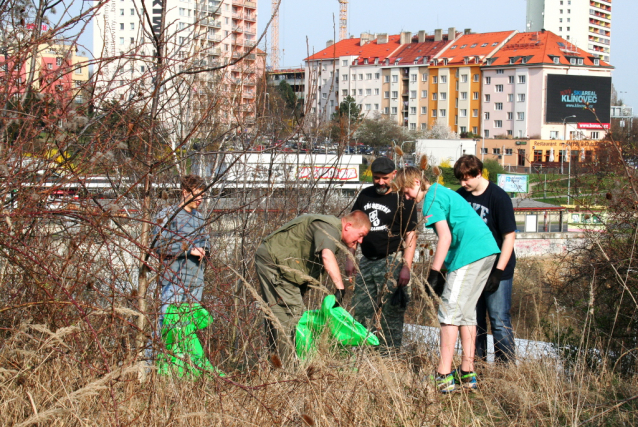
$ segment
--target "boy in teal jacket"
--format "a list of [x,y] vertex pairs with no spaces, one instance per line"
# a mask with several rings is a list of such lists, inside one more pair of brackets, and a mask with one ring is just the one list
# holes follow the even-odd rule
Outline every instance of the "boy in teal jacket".
[[[477,385],[477,379],[474,370],[474,357],[477,319],[476,314],[476,305],[492,269],[496,256],[500,251],[489,229],[466,201],[455,192],[438,184],[430,184],[418,168],[408,167],[398,172],[394,183],[405,197],[419,202],[423,201],[423,215],[426,220],[425,226],[434,230],[439,238],[428,278],[429,284],[437,295],[441,297],[438,314],[438,318],[441,325],[440,342],[440,359],[437,370],[436,383],[438,390],[443,393],[449,393],[460,387],[475,389]],[[459,331],[461,335],[462,352],[462,363],[459,370],[452,370],[454,352]],[[440,271],[444,266],[448,271],[446,279]]]

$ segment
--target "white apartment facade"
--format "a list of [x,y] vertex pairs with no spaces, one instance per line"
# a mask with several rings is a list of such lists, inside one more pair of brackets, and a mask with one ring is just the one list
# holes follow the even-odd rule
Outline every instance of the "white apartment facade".
[[607,62],[610,60],[612,4],[612,0],[527,0],[527,31],[540,31],[544,29],[553,32],[579,47]]
[[[153,38],[160,35],[161,17],[165,11],[165,50],[163,59],[167,65],[162,79],[173,78],[165,88],[166,98],[162,103],[163,119],[169,123],[183,121],[185,116],[193,117],[197,108],[205,108],[208,87],[218,93],[220,89],[229,93],[233,100],[230,105],[239,106],[238,112],[222,111],[222,120],[241,117],[254,122],[255,71],[257,58],[254,52],[246,53],[256,44],[257,30],[257,2],[240,0],[165,0],[161,2],[150,0],[110,0],[99,9],[94,19],[93,56],[102,60],[96,71],[96,94],[99,99],[105,100],[134,101],[136,97],[150,92],[156,64],[156,53]],[[212,68],[242,57],[244,61],[220,71],[206,71],[174,77],[183,71]]]

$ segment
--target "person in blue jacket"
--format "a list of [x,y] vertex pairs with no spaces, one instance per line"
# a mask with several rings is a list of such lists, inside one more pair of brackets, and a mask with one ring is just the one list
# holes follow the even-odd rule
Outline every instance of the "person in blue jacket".
[[153,248],[160,258],[161,266],[159,281],[161,292],[160,327],[165,313],[170,304],[178,305],[184,302],[201,303],[204,284],[204,275],[205,259],[210,251],[209,237],[205,229],[205,221],[202,215],[197,210],[202,202],[206,185],[201,177],[194,175],[186,175],[181,180],[181,188],[182,196],[179,204],[165,208],[156,216],[152,239],[156,242]]

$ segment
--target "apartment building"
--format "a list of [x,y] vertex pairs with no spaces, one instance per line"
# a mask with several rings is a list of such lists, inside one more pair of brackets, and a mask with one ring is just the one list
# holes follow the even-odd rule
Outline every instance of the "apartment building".
[[461,34],[456,32],[454,28],[450,28],[447,34],[443,34],[442,30],[436,29],[434,35],[428,35],[423,31],[419,31],[414,38],[410,32],[401,33],[401,49],[395,52],[392,57],[386,58],[382,69],[383,87],[382,114],[393,118],[401,125],[411,130],[421,129],[426,130],[429,122],[428,118],[429,70],[429,65],[447,45],[455,40]]
[[609,63],[610,57],[611,35],[611,20],[612,0],[527,0],[527,31],[540,31],[544,29],[553,32],[567,41]]
[[375,112],[379,113],[381,106],[381,69],[386,58],[400,48],[400,36],[383,34],[375,35],[363,33],[360,38],[352,38],[343,40],[335,44],[329,40],[326,48],[306,59],[305,74],[306,102],[310,104],[310,114],[318,121],[329,120],[337,107],[347,96],[352,96],[364,115],[373,116]]
[[[150,0],[146,0],[143,4],[134,0],[110,0],[98,11],[94,20],[94,36],[93,41],[94,57],[104,59],[96,69],[96,88],[98,96],[104,99],[134,100],[137,93],[148,91],[156,64],[156,53],[153,39],[160,36],[162,15],[165,14],[165,43],[163,61],[167,67],[163,77],[173,77],[165,93],[172,93],[173,97],[162,102],[165,109],[164,118],[170,117],[182,120],[196,119],[198,109],[205,110],[210,104],[210,96],[224,96],[226,100],[220,112],[222,120],[229,122],[238,121],[245,123],[254,123],[254,111],[256,75],[265,66],[264,59],[254,47],[257,40],[257,2],[241,0],[167,0],[158,4]],[[220,70],[196,72],[226,64],[234,64]],[[182,90],[186,86],[193,90]]]
[[427,103],[428,117],[428,124],[431,126],[436,123],[446,124],[457,133],[464,135],[471,133],[477,135],[481,129],[481,101],[486,95],[481,94],[481,67],[490,60],[507,41],[516,34],[516,30],[500,32],[475,34],[467,32],[443,49],[429,64],[429,98]]
[[[60,43],[38,45],[32,83],[31,87],[40,93],[49,95],[57,101],[63,103],[71,101],[78,105],[82,104],[87,100],[82,96],[89,78],[88,58],[82,55],[78,55],[77,46]],[[8,92],[12,94],[21,94],[25,92],[28,79],[31,72],[31,52],[12,52],[9,48],[0,58],[0,79],[5,80]]]
[[305,69],[303,68],[283,67],[283,68],[267,71],[269,85],[279,85],[283,80],[290,85],[298,100],[301,104],[303,106],[305,95]]
[[[601,139],[605,131],[596,122],[594,115],[584,110],[578,102],[562,102],[556,97],[571,97],[566,93],[582,93],[595,109],[604,123],[608,123],[612,67],[607,63],[576,47],[550,31],[515,33],[482,67],[481,108],[483,112],[483,137],[488,138],[495,137],[555,139]],[[559,94],[552,86],[558,79],[563,86]]]

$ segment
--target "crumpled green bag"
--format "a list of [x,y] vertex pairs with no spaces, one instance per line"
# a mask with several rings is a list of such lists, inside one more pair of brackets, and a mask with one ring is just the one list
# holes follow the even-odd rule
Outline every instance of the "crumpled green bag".
[[203,348],[195,332],[212,324],[214,318],[199,304],[192,304],[184,303],[178,306],[170,305],[167,309],[162,326],[161,335],[169,354],[161,353],[158,358],[158,368],[160,374],[168,375],[175,373],[179,376],[197,377],[206,372],[212,373],[222,376],[226,376],[211,364],[205,355]]
[[374,346],[379,345],[379,341],[377,337],[369,332],[365,327],[354,319],[346,310],[341,307],[335,307],[335,295],[328,295],[324,299],[320,310],[309,310],[304,312],[296,328],[296,353],[301,360],[305,359],[316,350],[316,340],[322,333],[326,325],[329,327],[333,339],[343,346],[356,346],[365,344]]

